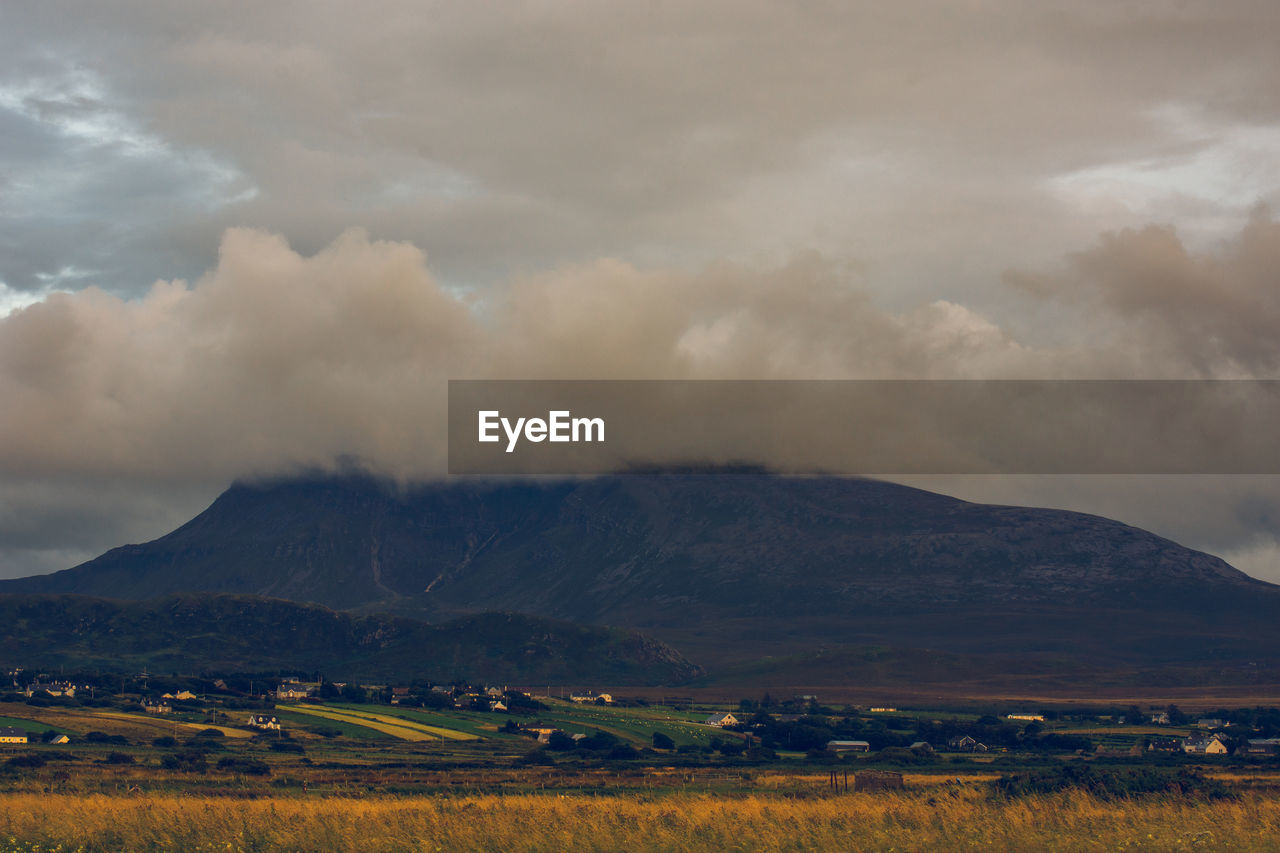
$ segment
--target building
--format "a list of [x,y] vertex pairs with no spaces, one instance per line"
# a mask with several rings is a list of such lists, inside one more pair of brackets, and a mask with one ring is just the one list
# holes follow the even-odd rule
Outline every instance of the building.
[[704,724],[710,726],[720,728],[738,725],[739,721],[735,716],[729,713],[715,714],[709,716],[704,720]]
[[275,692],[276,700],[300,700],[313,695],[318,690],[319,684],[303,683],[295,679],[288,679],[281,683]]
[[1036,714],[1008,714],[1006,718],[1010,720],[1041,722],[1045,721],[1044,715]]
[[143,710],[148,713],[157,714],[165,714],[173,712],[172,706],[167,701],[148,698],[144,698],[142,701]]
[[524,727],[523,731],[535,734],[539,743],[545,744],[549,742],[550,736],[555,732],[560,730],[553,727],[538,727]]
[[76,690],[75,684],[65,681],[44,682],[36,681],[27,686],[24,692],[28,698],[39,692],[46,692],[52,696],[59,696],[74,697]]
[[259,714],[254,714],[249,717],[247,725],[256,729],[281,731],[281,725],[277,717],[273,715]]
[[1192,754],[1225,755],[1229,751],[1225,743],[1216,735],[1211,735],[1207,737],[1189,737],[1183,743],[1183,752]]
[[1280,738],[1249,738],[1248,743],[1244,743],[1244,752],[1253,756],[1280,756]]
[[872,707],[868,709],[870,713],[892,713],[897,711],[897,707],[887,706],[882,707]]
[[1183,750],[1183,745],[1181,741],[1176,738],[1158,738],[1151,741],[1147,746],[1148,751],[1159,752],[1178,752]]
[[976,741],[972,736],[966,736],[952,737],[948,742],[948,747],[953,750],[967,752],[988,752],[988,746]]
[[826,749],[830,751],[838,753],[845,752],[867,752],[871,749],[869,742],[860,740],[831,740],[826,745]]
[[1202,729],[1215,729],[1227,727],[1226,721],[1218,718],[1202,718],[1197,721],[1196,726]]
[[13,727],[4,727],[0,729],[0,743],[7,744],[25,744],[29,742],[28,733],[24,730]]

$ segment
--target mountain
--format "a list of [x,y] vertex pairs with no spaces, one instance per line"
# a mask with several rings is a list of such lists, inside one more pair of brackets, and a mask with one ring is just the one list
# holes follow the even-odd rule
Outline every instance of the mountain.
[[129,599],[184,592],[264,595],[359,611],[385,610],[437,622],[476,612],[505,611],[643,631],[714,669],[753,666],[762,659],[806,660],[825,649],[945,649],[949,654],[1041,660],[1050,672],[1070,667],[1268,666],[1280,645],[1280,588],[1251,578],[1221,560],[1113,520],[1058,510],[982,505],[881,481],[833,477],[789,477],[721,470],[620,475],[583,480],[511,481],[464,479],[402,488],[368,476],[314,477],[235,485],[189,523],[154,542],[117,548],[81,566],[51,575],[0,582],[0,592],[74,593]]
[[572,624],[509,613],[484,613],[436,625],[397,617],[341,613],[322,607],[253,596],[188,594],[132,603],[69,595],[0,595],[0,636],[7,655],[35,669],[61,666],[149,669],[153,672],[264,671],[275,669],[322,671],[328,678],[383,678],[392,680],[468,678],[493,681],[632,684],[683,682],[700,671],[670,648],[633,632]]

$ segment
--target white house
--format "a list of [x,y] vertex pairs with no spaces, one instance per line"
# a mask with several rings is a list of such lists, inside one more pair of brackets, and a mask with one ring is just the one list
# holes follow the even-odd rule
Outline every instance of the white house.
[[4,727],[0,729],[0,743],[9,744],[26,744],[29,740],[28,735],[26,731],[15,727]]
[[733,715],[729,713],[723,713],[721,714],[714,714],[709,716],[704,720],[704,724],[713,727],[722,728],[728,726],[734,726],[739,724],[739,720]]
[[1228,753],[1227,745],[1216,735],[1211,735],[1207,737],[1189,737],[1183,743],[1183,749],[1184,753],[1219,755],[1224,755]]
[[250,716],[247,724],[251,727],[266,730],[274,730],[278,731],[282,728],[277,717],[273,715],[259,714],[254,714]]

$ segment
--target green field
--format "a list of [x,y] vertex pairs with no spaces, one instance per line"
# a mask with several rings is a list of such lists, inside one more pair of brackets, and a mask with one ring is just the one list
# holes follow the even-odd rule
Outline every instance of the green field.
[[50,729],[62,732],[58,727],[49,725],[30,719],[26,719],[4,716],[0,716],[0,727],[14,727],[25,730],[33,734],[42,733]]

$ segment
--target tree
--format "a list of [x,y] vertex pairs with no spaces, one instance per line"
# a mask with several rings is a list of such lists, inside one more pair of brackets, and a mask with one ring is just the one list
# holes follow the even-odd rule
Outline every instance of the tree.
[[675,748],[675,744],[672,738],[660,731],[654,731],[652,738],[653,747],[657,749],[670,750]]

